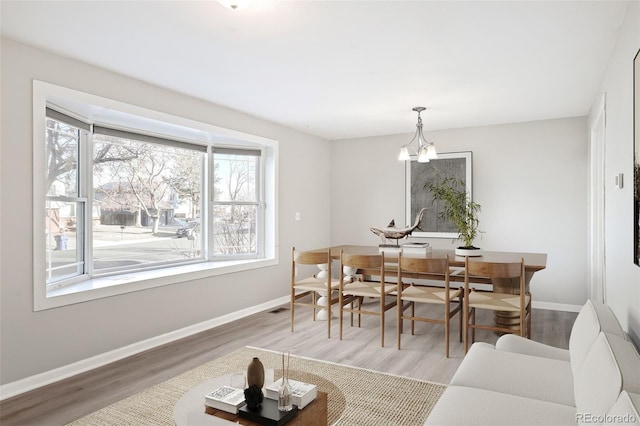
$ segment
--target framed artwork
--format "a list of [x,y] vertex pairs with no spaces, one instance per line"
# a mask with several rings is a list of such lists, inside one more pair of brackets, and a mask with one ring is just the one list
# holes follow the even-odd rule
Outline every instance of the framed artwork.
[[441,206],[434,199],[431,193],[424,185],[428,182],[434,182],[438,179],[454,176],[465,182],[465,187],[471,198],[472,192],[472,151],[465,152],[439,153],[438,158],[427,163],[420,163],[413,161],[406,161],[405,191],[406,203],[406,222],[408,226],[413,224],[419,211],[424,207],[428,208],[421,222],[422,231],[416,230],[411,234],[415,237],[457,238],[458,233],[453,223],[440,217]]
[[634,161],[633,165],[634,175],[633,183],[634,203],[634,221],[633,225],[634,231],[634,263],[640,267],[640,49],[634,58],[633,75],[634,111],[633,115],[634,119]]

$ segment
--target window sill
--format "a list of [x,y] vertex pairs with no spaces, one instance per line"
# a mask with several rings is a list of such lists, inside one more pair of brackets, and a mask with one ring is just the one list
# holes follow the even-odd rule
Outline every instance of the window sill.
[[271,258],[269,259],[260,259],[207,262],[168,268],[136,272],[88,280],[60,288],[49,289],[44,298],[35,300],[34,310],[38,311],[133,292],[168,285],[177,284],[209,277],[255,269],[277,265],[277,259]]

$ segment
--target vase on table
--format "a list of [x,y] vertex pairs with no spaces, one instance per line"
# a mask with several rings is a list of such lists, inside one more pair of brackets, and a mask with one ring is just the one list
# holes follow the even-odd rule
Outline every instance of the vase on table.
[[264,387],[264,378],[265,376],[264,367],[258,357],[254,357],[250,363],[247,370],[247,382],[248,386],[254,385],[260,388]]

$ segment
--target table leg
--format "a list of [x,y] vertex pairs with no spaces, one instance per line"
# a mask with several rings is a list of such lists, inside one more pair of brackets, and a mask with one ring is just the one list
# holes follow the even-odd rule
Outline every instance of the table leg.
[[[512,329],[518,329],[520,322],[520,316],[519,312],[498,311],[494,311],[494,321],[497,326]],[[492,279],[493,291],[499,293],[519,295],[520,294],[519,287],[519,278],[514,278],[512,279],[505,278],[501,279]],[[534,272],[525,272],[525,291],[529,293],[529,284]],[[496,332],[496,334],[501,335],[506,333],[500,332]]]

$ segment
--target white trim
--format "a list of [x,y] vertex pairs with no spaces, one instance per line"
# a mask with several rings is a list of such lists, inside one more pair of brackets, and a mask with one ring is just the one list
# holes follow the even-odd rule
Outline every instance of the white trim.
[[159,346],[226,324],[239,319],[283,305],[289,301],[288,295],[264,303],[234,312],[177,330],[157,336],[114,350],[101,354],[86,359],[0,386],[0,401],[23,393],[82,373],[108,364]]
[[606,93],[604,93],[594,109],[594,118],[591,124],[589,142],[589,191],[588,195],[589,203],[589,224],[588,271],[589,295],[591,299],[606,304],[606,276],[605,269],[606,265],[605,258],[606,254],[605,237],[605,186],[606,134]]
[[[224,128],[90,94],[33,79],[33,274],[33,310],[38,311],[136,291],[229,273],[249,270],[278,264],[277,247],[278,224],[277,220],[278,164],[278,141],[264,137]],[[45,140],[45,126],[47,101],[55,104],[65,110],[76,110],[86,115],[87,121],[96,122],[108,119],[114,120],[111,124],[127,129],[133,123],[139,126],[160,126],[168,135],[182,141],[196,142],[210,147],[218,143],[235,147],[261,149],[265,172],[273,174],[263,175],[261,205],[273,207],[266,211],[260,224],[263,231],[261,258],[227,260],[214,259],[209,244],[208,261],[186,266],[177,266],[149,271],[134,271],[104,278],[95,278],[74,283],[57,290],[46,289],[45,260],[44,223],[42,214],[45,210],[45,153],[41,143]],[[86,255],[91,255],[91,242],[87,238],[84,242]],[[87,188],[91,188],[89,176],[85,176],[83,182]],[[88,215],[93,211],[90,199],[87,205]],[[205,173],[208,177],[211,172],[208,168]],[[208,203],[208,209],[212,209],[212,204]]]
[[536,301],[532,301],[532,308],[538,309],[542,309],[555,311],[574,312],[579,312],[583,305],[577,305],[556,303],[550,302]]

